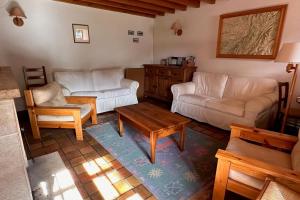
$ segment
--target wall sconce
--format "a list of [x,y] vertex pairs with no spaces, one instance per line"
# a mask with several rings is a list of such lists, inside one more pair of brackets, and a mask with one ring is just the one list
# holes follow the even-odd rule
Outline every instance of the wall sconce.
[[177,21],[173,23],[171,27],[171,30],[173,30],[175,34],[175,35],[180,36],[182,35],[183,31],[182,30],[182,26],[180,22],[178,21]]
[[19,7],[14,7],[10,10],[9,14],[11,14],[9,15],[13,17],[13,22],[15,25],[21,27],[19,26],[23,26],[24,23],[23,18],[27,19],[25,18],[27,18],[24,13],[22,9]]

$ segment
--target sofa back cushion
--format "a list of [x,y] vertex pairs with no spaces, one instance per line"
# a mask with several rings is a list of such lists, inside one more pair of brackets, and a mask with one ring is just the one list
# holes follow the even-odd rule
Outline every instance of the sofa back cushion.
[[32,93],[35,104],[39,106],[63,106],[67,104],[67,103],[63,95],[61,87],[58,83],[54,82],[53,82],[43,86],[32,89]]
[[92,71],[92,75],[94,87],[95,90],[98,91],[103,90],[120,88],[121,86],[120,84],[122,79],[124,78],[124,70],[121,68],[109,68],[107,69],[97,69]]
[[225,89],[223,98],[232,98],[242,100],[248,100],[252,98],[266,94],[275,92],[278,84],[276,80],[267,78],[261,78],[243,77],[239,77],[229,76]]
[[72,94],[72,92],[85,91],[92,91],[94,90],[92,78],[91,73],[90,71],[67,71],[65,72],[54,72],[54,77],[55,81],[56,81],[64,87],[68,89]]
[[193,81],[195,84],[196,85],[195,90],[195,95],[207,96],[217,98],[222,98],[227,80],[228,79],[228,75],[224,74],[213,73],[201,72],[195,72],[193,76]]

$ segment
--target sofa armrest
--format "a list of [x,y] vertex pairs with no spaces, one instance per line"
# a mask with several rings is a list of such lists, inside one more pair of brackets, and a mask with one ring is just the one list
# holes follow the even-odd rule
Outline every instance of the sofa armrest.
[[171,86],[171,90],[173,94],[173,100],[178,100],[179,96],[183,95],[184,94],[194,94],[195,92],[195,83],[193,82],[185,82],[187,83],[182,83],[173,85]]
[[139,86],[139,83],[136,81],[135,81],[128,79],[122,79],[120,83],[121,87],[126,88],[130,88],[131,92],[131,93],[135,93],[136,95],[136,92]]
[[253,98],[246,102],[245,107],[245,117],[248,118],[256,118],[257,115],[266,110],[271,108],[274,104],[278,102],[278,93],[276,92],[272,93],[266,94],[265,95]]

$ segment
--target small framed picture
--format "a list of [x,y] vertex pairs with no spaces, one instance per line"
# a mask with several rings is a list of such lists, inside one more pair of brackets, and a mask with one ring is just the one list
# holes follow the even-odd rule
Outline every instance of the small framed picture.
[[137,36],[143,36],[143,31],[137,31]]
[[133,42],[135,43],[139,43],[139,38],[133,38]]
[[74,43],[90,43],[89,28],[89,26],[88,25],[78,24],[72,24],[73,32]]
[[128,30],[128,35],[134,35],[135,31],[131,30]]

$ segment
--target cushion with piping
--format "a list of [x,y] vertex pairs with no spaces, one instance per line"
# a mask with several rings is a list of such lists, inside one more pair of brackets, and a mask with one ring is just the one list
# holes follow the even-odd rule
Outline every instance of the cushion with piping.
[[32,89],[33,98],[36,105],[41,106],[63,106],[67,104],[67,103],[64,96],[62,92],[61,86],[57,83],[55,81],[44,86]]

